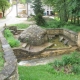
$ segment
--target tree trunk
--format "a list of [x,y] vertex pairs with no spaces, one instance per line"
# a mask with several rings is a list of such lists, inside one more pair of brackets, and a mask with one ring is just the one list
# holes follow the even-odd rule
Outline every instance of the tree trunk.
[[74,16],[74,20],[73,22],[75,25],[76,21],[76,16]]
[[67,9],[66,0],[63,0],[64,5],[63,6],[62,8],[64,9],[60,9],[60,20],[63,24],[64,23],[68,21],[68,16]]
[[3,11],[3,17],[5,17],[5,11],[3,9],[2,13]]
[[71,19],[71,23],[73,23],[73,15],[72,13]]
[[77,16],[77,24],[79,24],[79,16]]

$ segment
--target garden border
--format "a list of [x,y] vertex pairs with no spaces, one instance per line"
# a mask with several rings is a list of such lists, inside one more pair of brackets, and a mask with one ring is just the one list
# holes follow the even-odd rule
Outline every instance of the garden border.
[[[17,61],[16,57],[15,57],[14,53],[9,44],[8,44],[1,31],[0,32],[0,38],[2,45],[4,56],[3,56],[5,61],[3,69],[0,71],[0,80],[19,80],[18,70]],[[4,29],[3,27],[2,32]]]

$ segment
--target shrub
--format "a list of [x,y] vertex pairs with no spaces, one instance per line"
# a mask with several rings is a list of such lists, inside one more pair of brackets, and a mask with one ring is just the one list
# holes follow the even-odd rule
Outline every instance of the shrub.
[[55,64],[53,66],[58,68],[58,67],[62,66],[63,63],[61,61],[55,60],[53,64]]
[[71,58],[72,60],[71,56],[64,56],[62,59],[63,66],[67,65],[72,63]]
[[4,32],[4,36],[7,38],[13,36],[13,35],[9,29],[6,29]]
[[80,73],[80,53],[75,51],[76,52],[72,52],[69,56],[67,55],[63,56],[61,60],[59,62],[58,60],[54,61],[54,62],[53,65],[54,63],[54,68],[58,69],[60,72],[61,69],[65,71],[63,72],[69,72],[67,71],[75,73]]
[[11,47],[18,47],[20,45],[20,41],[19,41],[16,39],[15,39],[13,35],[9,29],[5,29],[4,31],[4,35]]
[[76,52],[72,52],[71,55],[68,56],[66,55],[62,57],[62,61],[61,61],[63,65],[64,66],[69,64],[73,65],[74,64],[79,64],[80,62],[80,53],[79,53],[75,51]]
[[72,72],[78,74],[80,73],[80,65],[76,64],[75,63],[72,67]]
[[35,17],[36,24],[40,26],[45,25],[45,21],[44,18],[43,18],[41,13],[38,13]]
[[41,27],[50,28],[60,28],[60,22],[56,20],[48,18],[45,18],[46,24]]
[[20,41],[17,41],[19,40],[12,38],[14,37],[11,37],[7,39],[9,44],[10,44],[11,47],[18,47],[20,45]]

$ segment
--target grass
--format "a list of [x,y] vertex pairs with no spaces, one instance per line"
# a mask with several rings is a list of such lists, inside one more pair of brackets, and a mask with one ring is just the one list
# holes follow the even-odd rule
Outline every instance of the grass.
[[4,64],[3,52],[1,44],[1,41],[0,44],[0,70],[3,68]]
[[19,71],[19,80],[80,80],[80,75],[72,74],[66,74],[62,72],[59,72],[55,71],[51,65],[47,64],[47,65],[34,66],[28,67],[20,66],[18,67]]
[[[75,58],[71,59],[72,60],[71,63],[73,64],[74,61],[74,65],[73,69],[72,67],[73,71],[72,73],[68,73],[68,74],[64,72],[63,68],[59,71],[57,71],[54,67],[54,65],[57,65],[54,63],[58,63],[56,62],[50,63],[45,65],[31,66],[25,67],[27,66],[18,66],[19,74],[19,80],[80,80],[80,71],[78,71],[78,68],[80,70],[80,67],[78,67],[79,65],[78,66],[76,65],[75,64],[77,60],[75,60],[78,56],[77,52],[73,52],[73,54],[68,55],[64,55],[62,58],[63,61],[68,65],[68,62],[70,65],[70,58],[72,58],[71,55]],[[76,72],[79,72],[79,74],[76,74]],[[62,59],[59,60],[57,61],[60,61]],[[66,56],[68,57],[65,57]]]
[[24,23],[21,23],[17,24],[13,24],[9,26],[17,26],[17,29],[24,29],[30,26],[29,25],[29,24]]
[[79,26],[75,24],[69,24],[71,23],[67,24],[61,27],[62,28],[68,29],[76,32],[80,32],[80,26]]
[[61,24],[59,20],[60,19],[55,19],[45,18],[46,22],[46,25],[40,27],[47,28],[62,28],[71,30],[76,32],[80,32],[80,26],[76,24],[71,24],[70,22],[64,23],[66,24]]
[[47,28],[59,28],[60,24],[60,22],[56,20],[49,18],[45,18],[46,24],[40,27]]

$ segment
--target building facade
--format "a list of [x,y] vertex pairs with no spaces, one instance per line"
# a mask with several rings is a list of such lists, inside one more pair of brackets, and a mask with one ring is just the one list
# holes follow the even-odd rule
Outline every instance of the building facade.
[[[53,10],[53,8],[52,7],[47,5],[43,5],[44,13],[45,16],[49,16],[54,15]],[[27,6],[27,15],[30,16],[31,15],[35,15],[32,7],[32,3],[28,3]]]

